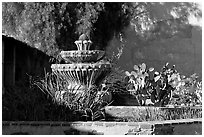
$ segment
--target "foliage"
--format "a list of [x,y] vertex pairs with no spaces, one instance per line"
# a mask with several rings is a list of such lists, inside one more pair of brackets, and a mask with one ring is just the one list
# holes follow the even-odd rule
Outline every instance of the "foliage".
[[157,73],[155,75],[154,80],[151,86],[153,90],[153,92],[151,94],[151,101],[154,103],[159,105],[160,106],[168,105],[168,104],[172,97],[172,90],[173,92],[176,86],[176,82],[180,79],[179,75],[180,76],[175,69],[175,68],[174,64],[172,68],[170,68],[168,67],[168,63],[165,63],[167,64],[163,66],[162,71],[163,72]]
[[102,81],[102,87],[103,85],[104,89],[108,89],[108,92],[112,94],[116,92],[125,93],[127,92],[127,89],[125,87],[128,85],[124,82],[123,81],[125,74],[123,70],[120,70],[120,68],[115,68],[113,67],[110,74],[105,77],[104,81]]
[[150,77],[149,72],[151,72],[155,69],[152,68],[148,69],[146,69],[146,64],[142,63],[141,65],[134,65],[134,70],[136,70],[131,72],[131,73],[127,71],[124,73],[126,74],[125,81],[127,84],[127,90],[129,90],[137,99],[140,104],[141,105],[145,105],[146,101],[149,97],[150,95],[149,90],[150,92]]
[[177,106],[175,105],[184,106],[189,106],[202,105],[202,81],[198,81],[197,78],[199,77],[195,74],[194,74],[187,78],[184,76],[181,77],[180,81],[176,82],[178,83],[175,90],[173,91],[172,95],[172,99],[170,103],[172,105]]
[[138,66],[136,65],[134,65],[134,70],[136,71],[132,71],[130,74],[128,71],[125,72],[127,76],[126,79],[127,82],[131,84],[126,87],[130,90],[133,90],[138,91],[142,89],[146,86],[145,83],[146,82],[148,77],[149,77],[149,72],[151,72],[155,69],[153,68],[151,68],[147,70],[146,68],[146,64],[142,63],[142,64]]
[[[127,92],[135,96],[140,104],[138,105],[152,105],[157,106],[176,105],[195,106],[195,105],[202,104],[202,89],[201,91],[202,82],[196,81],[197,77],[194,73],[190,78],[182,78],[175,68],[174,64],[170,69],[168,62],[162,68],[161,72],[154,72],[154,76],[151,76],[152,72],[155,69],[151,68],[147,69],[146,65],[143,63],[144,64],[134,66],[134,71],[130,72],[127,71],[125,72],[126,76],[119,81],[119,80],[116,81],[109,85],[111,87],[112,91],[113,92],[118,91],[123,93]],[[122,71],[120,74],[121,75]]]
[[54,49],[55,39],[56,38],[54,34],[56,33],[54,23],[52,22],[53,18],[51,16],[51,12],[53,9],[53,5],[50,3],[24,3],[12,2],[10,3],[3,3],[2,6],[3,12],[2,16],[3,20],[2,22],[3,28],[3,32],[14,37],[19,40],[24,41],[29,44],[29,45],[37,48],[47,53],[48,54],[54,54],[49,52],[55,52],[56,49]]
[[197,3],[179,2],[139,2],[137,3],[133,3],[134,11],[134,18],[131,19],[131,25],[134,26],[136,32],[138,36],[139,40],[150,40],[171,38],[171,37],[176,35],[180,33],[180,31],[188,31],[187,27],[189,26],[188,23],[188,19],[189,15],[193,15],[197,18],[201,18],[202,14],[201,9],[198,8],[198,4]]
[[108,46],[108,42],[115,36],[120,40],[120,35],[128,25],[134,26],[138,38],[146,40],[150,39],[167,38],[171,37],[179,33],[179,31],[187,31],[186,26],[188,26],[188,16],[192,14],[199,18],[202,16],[201,11],[196,3],[182,2],[170,2],[166,3],[152,2],[116,2],[96,2],[94,3],[86,2],[87,3],[79,2],[8,2],[2,2],[2,30],[4,34],[12,36],[19,40],[27,42],[28,44],[41,50],[47,53],[47,54],[56,56],[61,50],[71,50],[76,49],[74,42],[82,33],[87,33],[96,47],[91,48],[104,49]]
[[[125,26],[123,22],[128,21],[129,16],[124,13],[122,9],[123,3],[92,3],[74,2],[70,3],[66,2],[61,3],[57,2],[47,2],[49,3],[41,2],[20,2],[22,3],[14,2],[8,3],[4,2],[2,6],[3,10],[3,32],[29,44],[30,45],[42,50],[49,54],[53,54],[57,55],[58,50],[69,50],[76,49],[74,42],[80,34],[86,33],[92,40],[96,44],[96,48],[102,49],[107,45],[107,41],[111,39],[113,33],[117,33]],[[123,18],[123,20],[120,19]]]
[[[2,106],[2,119],[6,121],[77,121],[98,120],[102,120],[104,117],[104,106],[108,105],[106,98],[107,90],[99,89],[95,87],[89,87],[89,89],[84,90],[84,94],[72,93],[71,92],[76,92],[77,87],[72,87],[68,90],[67,88],[66,81],[65,83],[58,81],[54,76],[50,74],[46,74],[44,81],[38,78],[32,79],[31,83],[33,84],[29,87],[27,87],[21,84],[17,84],[16,86],[12,87],[6,87],[5,92],[3,95]],[[70,92],[63,93],[64,91],[68,91]],[[59,74],[57,78],[60,78]]]
[[67,77],[66,72],[64,73],[59,73],[53,72],[50,74],[46,74],[45,78],[44,79],[39,81],[35,81],[34,85],[37,85],[44,93],[50,95],[53,100],[56,104],[60,105],[65,106],[72,112],[77,114],[82,117],[86,120],[96,120],[104,118],[104,113],[103,108],[108,104],[104,98],[107,93],[107,90],[100,90],[97,87],[90,84],[85,88],[84,89],[83,85],[77,86],[70,85],[70,81]]
[[125,78],[125,82],[128,83],[127,88],[132,94],[136,96],[139,101],[140,105],[144,105],[149,94],[148,92],[149,88],[148,89],[149,84],[148,80],[150,79],[149,76],[149,72],[153,71],[155,69],[151,68],[147,70],[146,68],[146,64],[142,63],[144,64],[138,65],[140,66],[134,65],[134,70],[136,71],[132,71],[130,74],[128,71],[125,72],[127,77]]

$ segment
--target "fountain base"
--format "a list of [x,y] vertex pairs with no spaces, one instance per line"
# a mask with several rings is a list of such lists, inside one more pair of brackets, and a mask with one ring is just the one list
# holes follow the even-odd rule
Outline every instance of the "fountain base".
[[69,85],[71,85],[71,88],[79,88],[79,90],[83,90],[87,88],[92,85],[98,85],[104,78],[110,71],[111,65],[111,64],[107,62],[105,63],[95,63],[93,64],[89,63],[71,64],[53,64],[51,67],[53,72],[57,74],[62,74],[64,77],[65,75],[68,82],[69,80]]

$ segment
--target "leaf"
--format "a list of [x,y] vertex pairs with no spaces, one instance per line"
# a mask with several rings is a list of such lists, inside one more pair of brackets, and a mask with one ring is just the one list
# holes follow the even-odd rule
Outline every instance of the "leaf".
[[133,90],[134,89],[134,85],[135,84],[131,83],[128,85],[128,89]]
[[150,69],[149,67],[149,72],[155,71],[154,70],[154,68],[152,66]]
[[129,83],[128,82],[130,78],[127,76],[125,76],[124,81],[125,83]]
[[155,77],[154,78],[155,83],[156,82],[160,79],[160,75],[159,75]]
[[131,74],[132,75],[136,78],[138,76],[136,72],[134,71],[132,71]]
[[134,84],[135,90],[136,92],[138,89],[138,85],[136,84]]
[[140,86],[141,84],[141,86],[143,89],[145,85],[145,81],[143,80],[142,80]]
[[146,71],[143,76],[146,77],[150,76],[149,75]]
[[157,84],[156,89],[157,96],[160,92],[161,91],[159,86]]
[[143,64],[142,62],[141,69],[143,73],[146,69],[146,64],[144,63]]
[[153,105],[154,102],[151,101],[151,99],[146,99],[146,100],[145,104],[149,106],[152,105]]
[[134,65],[134,70],[139,71],[139,67],[136,65]]
[[159,72],[156,71],[154,74],[157,75],[159,75]]
[[169,65],[168,61],[165,65],[167,67]]
[[171,77],[171,79],[174,79],[178,77],[178,75],[176,74],[172,74]]
[[141,94],[139,97],[138,95],[138,100],[143,100],[143,96]]
[[150,98],[153,103],[155,103],[155,99],[156,100],[154,92],[152,93]]
[[128,76],[132,75],[127,71],[125,71],[125,74]]

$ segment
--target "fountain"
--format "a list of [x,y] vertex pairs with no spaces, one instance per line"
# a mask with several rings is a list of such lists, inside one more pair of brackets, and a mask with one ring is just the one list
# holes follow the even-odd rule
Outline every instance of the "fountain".
[[110,73],[111,64],[102,60],[105,54],[105,51],[99,50],[90,50],[90,45],[91,47],[92,43],[85,34],[82,34],[79,38],[79,40],[75,41],[76,47],[77,45],[77,50],[67,51],[61,51],[60,56],[65,60],[66,64],[52,64],[51,68],[53,72],[58,73],[65,73],[68,77],[70,89],[72,87],[78,87],[76,92],[82,92],[89,87],[95,85],[99,86],[98,85],[104,78],[107,74],[109,71]]

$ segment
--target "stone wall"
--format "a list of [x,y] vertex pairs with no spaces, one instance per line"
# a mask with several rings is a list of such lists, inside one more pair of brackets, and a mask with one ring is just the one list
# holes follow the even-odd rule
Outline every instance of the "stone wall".
[[2,134],[5,135],[18,134],[23,135],[80,135],[198,135],[202,135],[202,119],[186,119],[182,120],[177,120],[161,121],[139,122],[98,122],[100,121],[94,122],[39,122],[24,122],[20,121],[16,122],[11,122],[3,121],[2,126]]
[[[193,107],[171,107],[173,108],[167,107],[163,107],[145,106],[106,106],[105,109],[105,114],[107,115],[106,117],[110,116],[110,120],[113,119],[134,119],[135,117],[140,118],[140,116],[142,117],[146,115],[150,117],[152,114],[153,120],[156,114],[165,115],[163,114],[167,115],[168,114],[172,116],[172,118],[174,114],[175,115],[174,118],[177,117],[178,119],[180,115],[178,117],[177,115],[185,113],[185,118],[190,118],[190,115],[193,114],[194,114],[194,118],[196,115],[198,118],[202,117],[202,106],[198,107],[199,106]],[[182,116],[181,116],[182,118],[184,117]]]

